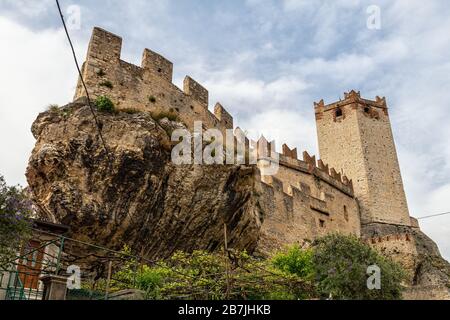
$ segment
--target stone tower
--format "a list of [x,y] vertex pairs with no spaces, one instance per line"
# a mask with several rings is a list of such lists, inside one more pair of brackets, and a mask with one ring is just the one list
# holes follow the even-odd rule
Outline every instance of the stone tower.
[[352,91],[345,94],[345,99],[328,105],[324,104],[323,100],[315,104],[315,109],[320,155],[322,160],[338,170],[343,170],[347,176],[353,180],[355,195],[359,200],[362,224],[367,225],[373,223],[384,223],[410,226],[411,222],[401,176],[398,160],[385,98],[377,97],[375,101],[362,99],[359,92]]

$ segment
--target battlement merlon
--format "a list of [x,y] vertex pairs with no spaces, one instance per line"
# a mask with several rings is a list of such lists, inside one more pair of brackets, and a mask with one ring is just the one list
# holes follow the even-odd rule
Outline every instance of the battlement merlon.
[[233,129],[234,122],[233,118],[223,106],[219,103],[217,103],[214,108],[214,114],[219,121],[228,129]]
[[201,105],[207,108],[208,108],[209,100],[209,94],[207,89],[206,89],[192,78],[188,76],[186,76],[183,83],[183,90],[186,95],[191,96],[194,100],[198,101]]
[[162,56],[146,48],[144,51],[142,59],[142,67],[144,70],[156,75],[158,75],[166,79],[167,81],[172,82],[173,76],[173,63],[168,60]]
[[318,102],[314,102],[314,106],[316,114],[319,113],[352,104],[358,104],[362,106],[368,106],[388,110],[386,98],[377,96],[374,100],[367,99],[361,98],[361,93],[354,90],[349,91],[351,92],[344,92],[344,99],[339,101],[328,104],[325,104],[323,99]]
[[112,33],[98,27],[94,27],[92,35],[89,44],[87,56],[87,62],[98,59],[110,63],[114,64],[118,64],[120,60],[122,47],[122,38]]

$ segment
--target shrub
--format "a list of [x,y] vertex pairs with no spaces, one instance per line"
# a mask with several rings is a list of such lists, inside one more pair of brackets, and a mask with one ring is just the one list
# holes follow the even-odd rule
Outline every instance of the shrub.
[[156,121],[159,121],[165,118],[166,118],[171,121],[178,121],[178,116],[176,113],[172,112],[167,112],[161,111],[163,112],[152,112],[151,114],[152,118]]
[[282,271],[299,276],[300,278],[312,280],[314,277],[314,267],[312,259],[313,257],[313,251],[309,249],[310,250],[302,250],[299,246],[295,245],[296,246],[289,247],[285,252],[281,252],[277,254],[272,258],[272,262],[275,267]]
[[100,82],[100,84],[98,85],[106,87],[110,89],[113,89],[113,85],[111,81],[107,80]]
[[[382,256],[368,245],[362,242],[354,236],[336,235],[329,235],[317,240],[314,244],[313,260],[319,292],[326,298],[330,295],[335,299],[380,299],[384,300],[401,298],[401,283],[405,275],[401,267],[389,259]],[[367,287],[367,268],[372,265],[377,265],[381,270],[381,290],[369,290]]]
[[230,259],[222,253],[210,253],[203,251],[195,251],[191,254],[178,251],[165,261],[159,261],[153,266],[145,265],[138,269],[137,275],[133,272],[136,268],[136,261],[125,264],[123,268],[113,275],[113,289],[121,289],[130,288],[130,283],[135,288],[145,291],[147,299],[245,299],[249,300],[256,299],[301,299],[311,296],[311,289],[298,276],[282,272],[271,265],[268,260],[257,260],[244,252],[238,253],[230,253],[234,259]]
[[103,69],[99,69],[97,72],[97,75],[100,77],[102,77],[106,75],[106,74]]
[[47,111],[51,112],[52,113],[58,113],[60,108],[58,104],[51,104],[47,107]]
[[95,105],[98,111],[105,112],[114,113],[115,111],[115,107],[113,103],[108,97],[104,96],[99,96],[95,101]]

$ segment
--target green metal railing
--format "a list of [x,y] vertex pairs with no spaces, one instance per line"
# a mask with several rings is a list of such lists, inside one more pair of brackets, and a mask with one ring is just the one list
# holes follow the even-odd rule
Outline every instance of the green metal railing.
[[[54,238],[46,241],[35,241],[34,247],[27,247],[12,261],[5,267],[0,266],[0,300],[39,300],[43,299],[44,289],[43,284],[40,278],[46,275],[56,275],[69,277],[73,275],[67,273],[68,267],[72,265],[78,265],[81,270],[80,288],[68,288],[67,295],[67,300],[107,300],[112,293],[119,290],[117,284],[123,280],[114,279],[114,272],[120,269],[125,265],[134,265],[130,268],[137,272],[140,264],[140,258],[123,252],[115,251],[111,249],[43,231],[46,239]],[[120,284],[120,288],[135,288],[136,276],[132,276],[127,283]]]
[[[9,272],[8,285],[6,289],[6,297],[5,295],[6,300],[27,300],[25,294],[25,289],[19,277],[19,273],[17,271],[15,272]],[[12,283],[13,282],[16,284],[12,285]]]
[[[9,262],[6,266],[0,267],[0,300],[41,300],[43,293],[43,285],[40,279],[41,276],[49,274],[56,274],[59,268],[61,251],[63,247],[63,241],[60,239],[54,239],[45,242],[34,247],[27,246],[22,251],[14,260]],[[58,250],[57,255],[53,254],[51,248],[54,251]],[[62,244],[58,247],[58,243]],[[36,241],[31,243],[37,243]]]

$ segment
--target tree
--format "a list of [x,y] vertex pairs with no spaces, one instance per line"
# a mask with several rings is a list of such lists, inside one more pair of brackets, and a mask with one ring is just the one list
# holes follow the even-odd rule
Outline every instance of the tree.
[[[139,265],[136,260],[130,260],[123,264],[122,268],[113,274],[111,288],[115,290],[126,289],[131,287],[145,291],[147,299],[169,299],[220,300],[224,299],[251,300],[279,299],[288,300],[306,299],[315,296],[315,291],[309,280],[305,279],[294,273],[290,273],[280,269],[274,265],[270,259],[256,259],[245,252],[232,251],[226,256],[222,253],[211,253],[203,251],[196,251],[189,253],[179,251],[174,253],[169,259],[159,261],[152,265]],[[125,248],[124,253],[130,254],[129,249]]]
[[[333,299],[353,299],[362,300],[375,299],[382,300],[401,299],[401,283],[405,276],[403,269],[397,264],[388,258],[380,255],[368,245],[362,242],[357,237],[336,234],[326,236],[315,241],[314,246],[313,262],[314,264],[318,289],[323,298],[331,295]],[[367,280],[369,276],[367,273],[370,266],[377,266],[381,272],[381,285],[380,289],[374,289],[370,290],[367,285]]]
[[29,199],[25,190],[19,186],[15,187],[11,187],[7,186],[3,176],[0,175],[0,266],[4,266],[8,262],[14,259],[21,245],[31,234],[31,222],[30,218],[32,213],[32,203]]
[[294,274],[303,279],[312,280],[314,279],[314,266],[312,258],[313,256],[313,251],[310,249],[303,250],[297,245],[293,245],[295,246],[288,247],[285,252],[279,252],[272,258],[272,262],[275,267],[282,271],[292,274]]

